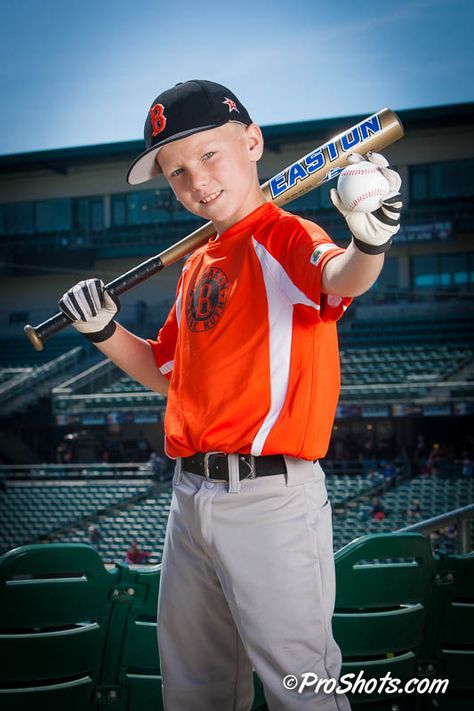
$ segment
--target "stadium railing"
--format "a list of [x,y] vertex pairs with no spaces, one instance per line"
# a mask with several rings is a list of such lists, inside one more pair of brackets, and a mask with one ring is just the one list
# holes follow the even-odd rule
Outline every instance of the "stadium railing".
[[38,367],[32,369],[13,382],[9,381],[0,386],[0,396],[2,400],[2,415],[8,415],[35,402],[43,395],[50,392],[51,388],[61,379],[74,368],[83,363],[83,350],[81,346],[77,346],[69,351]]
[[46,464],[0,465],[0,479],[14,481],[20,481],[24,480],[33,483],[39,480],[78,480],[87,482],[100,480],[119,479],[149,479],[152,473],[151,466],[147,463],[86,463],[64,464]]
[[426,534],[438,531],[439,529],[452,524],[455,524],[458,531],[458,535],[459,553],[464,554],[468,553],[471,549],[471,539],[469,523],[474,519],[474,504],[470,504],[456,509],[433,517],[399,529],[397,533],[418,532]]

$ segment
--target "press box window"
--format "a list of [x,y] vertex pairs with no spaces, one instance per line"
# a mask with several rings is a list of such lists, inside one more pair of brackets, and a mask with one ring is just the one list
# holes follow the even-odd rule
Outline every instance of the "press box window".
[[461,292],[474,290],[474,252],[448,255],[423,255],[411,257],[412,288],[417,289],[447,289]]
[[138,225],[143,224],[151,224],[169,222],[171,217],[170,206],[170,198],[169,191],[165,190],[153,190],[136,192],[127,195],[128,219],[128,224]]
[[88,234],[91,232],[101,232],[104,228],[104,204],[102,196],[101,198],[84,198],[74,199],[73,206],[74,230],[80,234]]
[[45,232],[57,232],[70,231],[72,226],[71,213],[71,199],[57,199],[37,202],[35,207],[36,227],[36,231],[40,233]]
[[113,195],[111,199],[112,213],[112,225],[116,227],[130,225],[143,225],[170,222],[172,218],[171,191],[164,189],[159,190],[143,191],[137,191],[125,194]]
[[18,202],[4,205],[4,212],[5,234],[10,235],[18,235],[33,234],[35,230],[34,217],[34,203],[30,202]]
[[376,290],[395,289],[398,287],[399,279],[399,261],[398,257],[385,257],[383,268],[377,280],[372,288]]
[[291,212],[302,213],[316,211],[323,209],[329,209],[333,207],[329,197],[329,191],[331,187],[335,187],[334,181],[324,183],[315,190],[310,191],[290,202],[287,207]]
[[111,214],[112,226],[117,227],[121,227],[127,225],[127,216],[126,195],[113,195],[111,199]]
[[474,158],[465,159],[410,166],[409,172],[410,180],[410,199],[413,203],[443,199],[466,198],[474,195]]

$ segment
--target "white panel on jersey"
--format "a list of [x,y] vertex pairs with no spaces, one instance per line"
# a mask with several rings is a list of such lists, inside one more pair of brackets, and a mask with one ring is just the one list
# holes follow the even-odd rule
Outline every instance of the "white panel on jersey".
[[293,308],[295,304],[304,304],[319,310],[319,305],[309,299],[292,281],[282,266],[259,242],[252,238],[253,247],[261,265],[266,292],[268,305],[270,352],[271,403],[269,411],[254,439],[250,453],[256,456],[260,455],[269,434],[280,414],[286,398],[288,388],[292,340]]
[[180,328],[181,318],[181,306],[182,300],[183,286],[182,283],[176,300],[175,306],[176,310],[176,317],[178,328],[179,329]]
[[[176,299],[175,306],[177,324],[179,330],[181,321],[181,310],[183,290],[183,282],[182,282]],[[189,262],[186,262],[182,270],[182,277],[190,266]]]

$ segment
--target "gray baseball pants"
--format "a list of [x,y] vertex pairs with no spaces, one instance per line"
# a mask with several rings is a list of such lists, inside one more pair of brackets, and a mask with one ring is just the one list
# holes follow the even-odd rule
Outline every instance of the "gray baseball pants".
[[335,594],[335,580],[332,541],[331,507],[327,499],[324,474],[319,464],[285,456],[288,473],[239,481],[237,458],[229,463],[230,483],[213,483],[198,475],[182,471],[178,459],[173,484],[174,489],[164,549],[158,608],[158,635],[163,683],[163,697],[166,711],[250,711],[253,699],[253,667],[262,681],[268,706],[273,711],[312,709],[316,711],[351,711],[345,695],[316,693],[313,687],[302,692],[284,689],[283,678],[292,673],[301,681],[301,673],[312,672],[325,679],[338,679],[342,656],[333,638],[331,623]]

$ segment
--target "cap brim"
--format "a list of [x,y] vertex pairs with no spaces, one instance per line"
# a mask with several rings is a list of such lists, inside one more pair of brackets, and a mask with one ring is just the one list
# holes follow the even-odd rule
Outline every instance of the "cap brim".
[[186,137],[193,134],[219,127],[230,121],[226,120],[212,124],[188,130],[174,135],[153,146],[142,153],[133,161],[128,170],[126,178],[127,182],[132,185],[140,184],[153,178],[162,172],[156,160],[156,156],[161,147],[167,144]]

